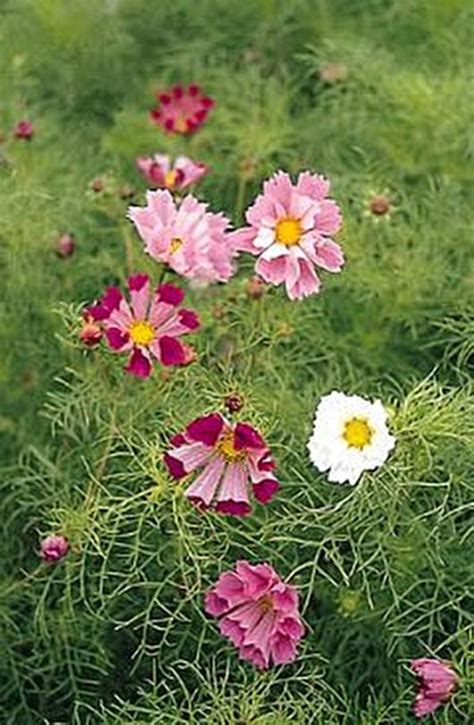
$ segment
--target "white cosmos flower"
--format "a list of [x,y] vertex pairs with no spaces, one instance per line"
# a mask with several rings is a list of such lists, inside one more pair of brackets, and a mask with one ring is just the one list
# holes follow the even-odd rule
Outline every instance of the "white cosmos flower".
[[334,391],[322,398],[316,410],[313,432],[308,443],[311,461],[321,472],[329,471],[328,480],[332,482],[356,484],[364,470],[372,470],[382,465],[395,445],[395,438],[389,433],[386,422],[387,414],[380,400],[372,402],[357,395],[347,395],[341,392]]

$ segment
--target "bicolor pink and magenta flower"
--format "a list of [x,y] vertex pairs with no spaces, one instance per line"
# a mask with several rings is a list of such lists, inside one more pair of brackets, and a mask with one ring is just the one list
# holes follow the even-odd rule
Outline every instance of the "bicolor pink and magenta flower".
[[422,658],[411,661],[410,665],[412,670],[417,676],[419,680],[419,690],[414,702],[413,711],[416,717],[419,718],[432,714],[442,703],[447,701],[451,696],[455,688],[458,681],[458,677],[448,663],[436,659]]
[[168,90],[157,94],[158,105],[150,113],[152,120],[163,128],[166,132],[178,134],[191,134],[197,131],[205,121],[214,104],[213,98],[203,95],[199,86],[195,84],[191,84],[186,88],[180,85],[175,85]]
[[229,220],[221,213],[214,213],[207,211],[207,204],[200,202],[191,195],[186,196],[179,205],[168,190],[147,191],[145,207],[129,207],[128,214],[145,244],[145,251],[156,260],[166,264],[177,273],[203,284],[228,281],[235,271],[232,260],[236,253],[228,232]]
[[203,163],[195,161],[185,156],[178,156],[173,163],[168,155],[164,154],[155,154],[152,156],[141,156],[136,159],[136,163],[137,167],[150,186],[156,188],[166,188],[172,191],[181,191],[198,182],[203,176],[207,174],[209,169],[207,165]]
[[125,371],[133,375],[145,378],[151,374],[154,359],[165,366],[178,366],[185,365],[190,361],[192,351],[189,346],[181,341],[182,337],[196,330],[199,326],[199,320],[196,312],[180,307],[184,297],[184,291],[172,284],[162,284],[153,291],[148,275],[138,274],[128,278],[130,304],[116,287],[109,287],[99,302],[87,309],[88,315],[103,326],[109,347],[117,353],[124,353],[129,357]]
[[289,175],[280,171],[264,183],[263,192],[246,212],[248,226],[231,233],[237,250],[250,252],[258,257],[255,270],[265,281],[275,285],[285,284],[288,297],[293,300],[320,292],[320,280],[315,268],[320,268],[330,272],[339,272],[344,264],[342,248],[330,238],[340,230],[342,219],[338,205],[328,197],[330,189],[329,181],[321,175],[304,172],[300,174],[296,184],[292,183]]
[[298,643],[305,632],[299,612],[298,595],[296,588],[282,581],[273,568],[267,563],[253,565],[246,561],[238,561],[234,570],[222,573],[216,584],[207,594],[205,600],[205,609],[206,613],[219,619],[219,628],[222,635],[227,638],[238,648],[240,658],[249,661],[258,668],[265,669],[272,664],[286,664],[296,660]]
[[231,423],[217,412],[195,420],[187,426],[186,431],[171,438],[171,447],[163,458],[173,479],[178,480],[194,472],[199,473],[185,493],[188,500],[202,510],[214,509],[218,512],[235,516],[246,516],[252,511],[251,499],[252,495],[258,502],[265,504],[271,500],[280,486],[274,474],[275,463],[264,440],[255,428],[245,422]]
[[54,564],[59,562],[66,556],[70,549],[70,545],[67,539],[61,535],[52,535],[45,538],[41,543],[40,551],[41,559],[48,564]]

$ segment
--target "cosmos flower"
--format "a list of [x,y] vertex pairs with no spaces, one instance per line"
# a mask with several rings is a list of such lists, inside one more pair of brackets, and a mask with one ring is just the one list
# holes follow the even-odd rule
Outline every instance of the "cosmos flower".
[[45,563],[52,564],[56,563],[63,559],[67,554],[70,548],[69,542],[64,536],[58,535],[52,535],[47,537],[41,542],[40,553],[42,559]]
[[382,465],[395,445],[395,438],[389,434],[386,423],[387,415],[381,401],[371,402],[357,395],[350,396],[338,391],[334,391],[322,398],[316,410],[313,432],[308,443],[311,460],[320,472],[329,471],[328,481],[339,483],[349,482],[352,486],[357,482],[364,470],[372,470]]
[[413,672],[418,676],[420,688],[414,703],[413,710],[416,717],[420,718],[433,713],[441,704],[449,699],[457,683],[458,679],[456,674],[451,668],[449,664],[435,659],[424,658],[411,661],[410,665]]
[[210,110],[214,105],[213,99],[202,94],[199,85],[191,84],[186,89],[179,85],[172,86],[168,91],[157,94],[158,104],[150,113],[152,120],[167,132],[179,134],[191,134],[197,131],[205,121]]
[[207,211],[207,205],[189,195],[178,205],[168,190],[147,191],[147,205],[143,207],[129,207],[128,214],[145,244],[145,251],[156,260],[168,264],[176,273],[203,284],[227,281],[235,271],[232,260],[236,253],[227,230],[229,220],[221,213],[217,214]]
[[195,420],[188,425],[184,433],[174,436],[171,440],[172,446],[165,455],[164,460],[171,475],[177,480],[193,472],[200,472],[186,491],[187,499],[202,510],[212,508],[221,513],[237,516],[245,516],[251,512],[249,492],[251,488],[255,499],[261,503],[268,503],[279,488],[279,484],[273,473],[275,465],[265,441],[253,427],[246,423],[230,423],[219,413],[214,413]]
[[331,272],[339,272],[344,264],[342,249],[330,238],[341,228],[341,216],[338,205],[328,197],[330,185],[324,177],[306,172],[300,173],[297,183],[293,184],[288,174],[280,171],[264,183],[263,192],[246,212],[246,219],[249,225],[232,233],[232,239],[238,250],[247,251],[259,257],[254,271],[267,282],[277,285],[285,283],[288,296],[292,301],[319,292],[320,281],[315,270],[316,266]]
[[185,156],[178,156],[172,166],[170,156],[163,154],[156,154],[151,157],[144,156],[136,158],[136,165],[139,170],[152,187],[160,187],[172,190],[183,190],[189,186],[199,181],[204,175],[208,173],[208,166],[200,162],[196,162]]
[[34,134],[34,129],[33,125],[30,121],[26,120],[20,120],[15,125],[13,133],[14,133],[15,138],[30,141]]
[[89,315],[103,326],[109,347],[116,352],[128,354],[127,372],[138,377],[148,377],[151,373],[154,358],[166,366],[180,366],[190,363],[191,348],[180,341],[181,337],[199,328],[199,319],[193,311],[181,308],[177,309],[184,297],[184,293],[181,289],[170,284],[162,284],[153,292],[148,275],[138,274],[129,278],[128,285],[131,301],[130,305],[124,298],[120,290],[114,287],[109,288],[98,303],[88,308]]
[[206,613],[219,619],[219,627],[221,634],[227,638],[238,648],[240,658],[249,661],[258,668],[265,669],[272,664],[286,664],[295,660],[297,653],[297,646],[304,633],[304,629],[298,609],[298,593],[294,587],[283,582],[273,568],[267,563],[253,565],[246,561],[238,561],[235,569],[221,574],[216,584],[207,594],[205,600],[205,609]]

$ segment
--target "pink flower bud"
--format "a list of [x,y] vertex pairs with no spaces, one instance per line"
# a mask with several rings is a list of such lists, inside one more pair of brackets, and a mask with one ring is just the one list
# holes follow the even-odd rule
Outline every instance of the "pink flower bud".
[[86,311],[83,314],[83,325],[79,335],[80,340],[86,347],[91,348],[96,347],[101,341],[103,334],[103,330],[100,324]]
[[225,406],[230,413],[238,412],[243,408],[244,404],[244,400],[242,396],[238,393],[231,393],[226,397],[224,402]]
[[74,235],[68,233],[64,233],[60,238],[58,243],[56,252],[59,257],[64,258],[71,257],[75,250],[75,240]]
[[16,138],[25,140],[29,141],[33,137],[34,131],[33,126],[31,122],[27,120],[21,120],[16,123],[14,130],[14,135]]
[[43,561],[48,564],[53,564],[58,562],[66,556],[69,550],[70,546],[68,541],[65,537],[53,535],[45,538],[41,543],[41,549],[40,554]]

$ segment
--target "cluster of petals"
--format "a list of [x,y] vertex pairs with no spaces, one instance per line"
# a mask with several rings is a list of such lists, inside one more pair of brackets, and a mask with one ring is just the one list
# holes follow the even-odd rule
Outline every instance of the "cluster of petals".
[[155,154],[152,156],[141,156],[136,159],[136,163],[137,167],[150,186],[156,188],[166,188],[172,191],[182,190],[198,182],[208,171],[208,166],[204,163],[195,161],[185,156],[178,156],[173,163],[168,155],[164,154]]
[[180,85],[175,85],[168,90],[157,94],[158,105],[150,113],[152,120],[167,132],[179,134],[191,134],[197,131],[205,121],[210,110],[214,105],[214,100],[207,95],[203,95],[199,86],[195,84],[191,84],[186,88]]
[[98,303],[88,308],[87,313],[94,320],[102,325],[109,347],[116,352],[128,354],[128,362],[125,371],[138,377],[148,377],[152,370],[153,359],[166,366],[178,366],[187,364],[193,357],[193,349],[181,341],[181,337],[199,328],[199,320],[195,312],[179,307],[184,297],[184,291],[172,284],[163,284],[153,291],[148,275],[138,274],[128,278],[130,304],[116,287],[109,287]]
[[300,173],[297,182],[293,184],[288,174],[280,171],[264,183],[263,192],[246,212],[247,226],[232,233],[237,250],[250,252],[258,257],[255,270],[265,281],[274,285],[285,283],[288,296],[292,301],[317,293],[320,288],[320,280],[315,270],[316,266],[330,272],[339,272],[344,264],[342,249],[330,237],[340,230],[342,220],[339,208],[333,200],[328,198],[330,188],[329,181],[322,176],[308,172]]
[[205,600],[205,611],[210,615],[219,619],[220,632],[238,648],[240,658],[249,661],[259,668],[266,669],[272,664],[288,664],[296,658],[298,644],[304,633],[304,629],[298,609],[298,593],[294,587],[283,582],[273,568],[267,563],[253,565],[246,561],[238,561],[234,570],[222,573],[216,584],[207,594]]
[[416,717],[419,718],[432,714],[441,704],[449,699],[456,686],[459,679],[448,663],[435,659],[422,658],[414,660],[410,663],[412,671],[418,676],[420,687],[414,703],[413,710]]
[[230,423],[219,413],[213,413],[207,416],[196,419],[187,426],[186,430],[171,439],[171,447],[163,458],[172,477],[178,480],[191,473],[199,471],[198,475],[186,491],[188,500],[202,510],[213,509],[220,513],[238,516],[245,516],[251,512],[250,491],[259,503],[268,503],[279,488],[279,484],[274,474],[275,464],[264,440],[255,428],[245,422]]
[[52,535],[47,537],[41,542],[40,551],[41,560],[48,564],[55,564],[62,560],[67,554],[70,548],[68,540],[63,535]]
[[322,472],[328,471],[329,482],[356,484],[364,470],[372,470],[382,465],[395,445],[395,439],[389,432],[387,426],[387,413],[380,400],[372,402],[357,395],[347,395],[338,391],[332,391],[329,395],[323,396],[316,410],[313,432],[308,443],[310,457],[314,465]]
[[167,265],[177,273],[202,284],[228,281],[235,271],[232,260],[236,253],[228,232],[229,220],[221,213],[207,212],[207,204],[200,202],[190,194],[178,204],[168,190],[147,191],[145,207],[129,207],[128,214],[145,244],[145,251],[154,259]]

